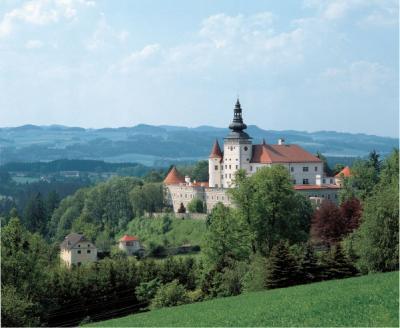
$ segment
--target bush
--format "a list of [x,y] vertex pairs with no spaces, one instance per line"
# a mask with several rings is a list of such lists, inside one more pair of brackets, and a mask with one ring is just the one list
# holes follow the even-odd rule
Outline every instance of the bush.
[[249,266],[248,270],[243,279],[243,290],[246,292],[259,291],[265,289],[266,269],[266,258],[258,254],[254,255]]
[[148,282],[144,282],[139,285],[135,290],[135,294],[137,298],[139,301],[143,301],[150,302],[154,297],[157,291],[161,284],[160,283],[159,279],[156,278]]
[[204,213],[204,204],[202,200],[198,198],[194,198],[188,203],[187,208],[188,209],[190,213]]
[[195,289],[197,290],[189,291],[187,292],[187,296],[188,298],[190,303],[200,302],[201,301],[204,299],[204,295],[201,289]]
[[189,298],[188,298],[186,290],[183,285],[180,285],[176,279],[170,283],[168,283],[159,287],[151,303],[151,308],[153,309],[165,307],[169,307],[184,304],[189,303]]

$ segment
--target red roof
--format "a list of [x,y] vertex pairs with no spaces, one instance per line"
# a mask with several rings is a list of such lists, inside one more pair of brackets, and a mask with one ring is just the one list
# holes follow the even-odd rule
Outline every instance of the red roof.
[[164,180],[164,184],[171,185],[175,184],[184,183],[185,181],[184,177],[180,175],[175,166],[173,166],[171,170],[169,172]]
[[346,177],[352,176],[351,175],[351,171],[349,166],[346,166],[345,168],[341,170],[338,174],[335,175],[335,177],[339,178],[343,176]]
[[139,240],[139,238],[135,236],[125,235],[123,237],[118,240],[121,241],[135,241]]
[[222,158],[223,156],[219,145],[218,140],[216,140],[210,153],[209,158]]
[[209,183],[207,180],[206,182],[196,181],[197,182],[193,182],[192,185],[195,186],[209,187]]
[[253,155],[251,161],[253,163],[271,164],[272,163],[290,163],[294,162],[298,163],[311,162],[318,163],[322,162],[319,158],[313,155],[297,145],[272,145],[263,143],[259,145],[253,145]]
[[329,189],[340,189],[340,187],[336,185],[331,184],[329,185],[295,185],[294,188],[296,190],[312,190]]

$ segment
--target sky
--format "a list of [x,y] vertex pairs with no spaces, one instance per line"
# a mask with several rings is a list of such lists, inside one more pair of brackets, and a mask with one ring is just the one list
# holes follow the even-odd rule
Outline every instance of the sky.
[[206,125],[226,127],[231,119],[236,97],[240,96],[245,122],[265,129],[313,131],[330,130],[398,137],[399,123],[398,4],[396,0],[290,0],[284,1],[264,0],[32,0],[0,0],[0,127],[29,124],[44,125],[57,124],[95,128],[129,126],[140,124],[195,126]]

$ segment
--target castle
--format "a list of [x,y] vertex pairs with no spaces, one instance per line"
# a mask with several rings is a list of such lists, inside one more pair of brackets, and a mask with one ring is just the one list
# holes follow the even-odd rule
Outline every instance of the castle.
[[264,166],[282,165],[287,168],[291,176],[295,190],[304,194],[312,201],[319,204],[324,198],[336,203],[338,199],[338,192],[341,187],[341,176],[327,177],[324,171],[323,161],[297,145],[286,144],[284,139],[279,139],[277,144],[269,144],[264,141],[260,144],[252,144],[252,138],[244,131],[247,127],[243,121],[241,103],[237,100],[234,110],[233,120],[229,126],[230,132],[224,139],[223,152],[216,139],[209,156],[209,182],[203,182],[191,181],[190,176],[182,177],[175,167],[171,168],[164,181],[166,188],[167,203],[172,206],[175,212],[180,208],[185,208],[192,199],[197,198],[203,201],[209,212],[219,201],[228,206],[233,205],[226,189],[234,187],[235,172],[242,168],[247,175],[251,175]]

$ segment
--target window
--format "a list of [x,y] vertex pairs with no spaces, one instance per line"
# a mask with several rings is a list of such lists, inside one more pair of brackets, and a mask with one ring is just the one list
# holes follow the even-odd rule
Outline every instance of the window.
[[231,178],[231,174],[229,174],[229,178]]
[[250,165],[250,171],[254,170],[253,169],[252,165],[251,167]]
[[296,179],[293,179],[293,184],[296,184]]
[[225,174],[225,178],[227,178],[227,174]]
[[244,148],[244,151],[247,151],[248,149],[248,147],[246,145]]
[[329,195],[328,193],[327,198],[330,199],[330,194]]
[[229,169],[231,169],[231,165],[229,165]]
[[77,262],[77,266],[81,266],[81,262]]
[[326,179],[324,177],[322,180],[323,185],[324,184],[326,183]]
[[[215,184],[215,188],[218,188],[218,184]],[[207,198],[208,198],[208,197],[207,196]]]
[[91,250],[87,250],[87,254],[90,254],[91,252]]
[[334,183],[333,182],[333,179],[330,179],[330,184]]
[[315,173],[316,172],[318,171],[318,167],[316,165],[314,169],[315,169]]
[[218,166],[216,164],[215,169],[216,170],[218,170]]
[[227,165],[225,165],[225,169],[227,169]]
[[303,167],[303,172],[308,172],[309,170],[309,168],[307,167]]
[[291,169],[291,172],[294,172],[294,167],[291,167],[290,171]]
[[90,245],[89,243],[87,247],[88,247],[89,249]]
[[236,169],[238,169],[238,165],[236,165]]
[[77,254],[81,254],[81,250],[77,250]]
[[78,243],[78,247],[81,247],[80,243],[79,245]]
[[307,179],[303,179],[303,184],[304,184],[308,185],[309,184],[309,180]]

